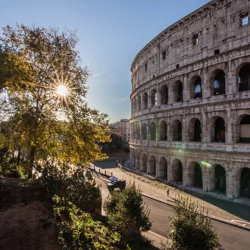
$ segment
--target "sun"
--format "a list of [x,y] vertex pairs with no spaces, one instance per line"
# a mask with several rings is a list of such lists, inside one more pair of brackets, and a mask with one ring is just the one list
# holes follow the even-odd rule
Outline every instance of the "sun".
[[66,86],[64,85],[58,85],[56,88],[56,92],[58,96],[66,97],[68,93],[68,90]]

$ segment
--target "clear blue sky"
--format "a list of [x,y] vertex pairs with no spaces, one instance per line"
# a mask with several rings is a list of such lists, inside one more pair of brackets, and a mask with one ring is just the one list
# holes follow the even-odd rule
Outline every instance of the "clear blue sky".
[[131,92],[130,66],[137,53],[152,39],[159,33],[170,25],[210,1],[208,0],[111,0],[0,0],[1,11],[0,20],[1,27],[8,25],[13,26],[20,24],[59,28],[59,30],[76,30],[79,38],[78,49],[80,52],[83,64],[87,66],[92,75],[88,82],[89,90],[87,96],[87,100],[90,106],[96,108],[110,116],[112,122],[116,121],[122,118],[130,118],[130,101],[129,97]]

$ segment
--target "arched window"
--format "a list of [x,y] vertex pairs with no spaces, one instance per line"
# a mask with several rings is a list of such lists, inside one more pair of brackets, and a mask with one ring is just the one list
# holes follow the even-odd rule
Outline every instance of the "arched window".
[[202,132],[201,127],[201,123],[199,119],[193,118],[189,123],[189,140],[192,141],[200,142],[201,140],[201,134]]
[[238,81],[239,89],[240,93],[242,91],[246,91],[250,90],[250,63],[249,63],[245,65],[240,69],[238,76]]
[[173,180],[174,182],[178,182],[182,184],[183,178],[183,169],[182,162],[180,160],[176,159],[173,161],[172,168],[173,166],[172,172],[173,176]]
[[150,140],[156,140],[156,127],[154,122],[153,121],[150,125]]
[[166,85],[163,85],[161,88],[161,92],[160,90],[161,96],[161,104],[163,104],[163,105],[168,103],[168,89]]
[[215,120],[214,127],[214,136],[213,141],[216,142],[225,142],[225,123],[223,118],[219,117]]
[[157,93],[155,89],[153,89],[151,93],[151,105],[152,107],[157,105]]
[[240,137],[239,142],[242,143],[250,143],[250,115],[248,115],[244,116],[241,120],[240,125]]
[[225,74],[223,70],[218,70],[215,75],[213,83],[214,93],[214,95],[218,95],[225,94]]
[[174,101],[177,102],[182,102],[183,100],[183,86],[181,81],[178,81],[174,83],[173,92],[174,90]]
[[166,141],[167,139],[167,125],[165,121],[161,121],[160,124],[160,138],[159,139],[163,141]]
[[240,185],[240,196],[243,197],[250,198],[250,168],[244,168],[241,170]]
[[198,99],[202,98],[202,93],[201,82],[201,78],[199,77],[197,77],[194,82],[194,93],[193,95],[194,99]]
[[182,126],[180,121],[179,120],[175,120],[173,123],[173,141],[182,141]]
[[139,94],[138,98],[138,102],[137,107],[138,107],[138,111],[141,111],[141,96]]
[[149,94],[145,93],[143,95],[143,106],[144,110],[148,108],[148,95]]
[[220,165],[215,165],[215,171],[214,186],[214,190],[218,192],[225,193],[226,193],[226,173],[224,168]]
[[144,124],[142,124],[142,140],[147,140],[147,126],[144,122]]
[[152,175],[153,176],[157,175],[156,174],[156,158],[153,156],[151,156],[149,162],[149,169],[148,174]]

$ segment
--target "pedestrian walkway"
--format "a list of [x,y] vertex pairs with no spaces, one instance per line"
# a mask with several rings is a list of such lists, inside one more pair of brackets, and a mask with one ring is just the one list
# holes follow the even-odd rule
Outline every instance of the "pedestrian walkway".
[[[231,201],[219,199],[211,196],[198,193],[189,194],[180,190],[160,182],[149,176],[143,176],[136,173],[130,172],[125,169],[111,167],[109,170],[106,165],[105,170],[112,172],[118,179],[125,179],[127,183],[131,183],[135,182],[136,186],[140,188],[143,193],[153,198],[160,200],[169,204],[173,204],[175,196],[180,194],[185,197],[188,197],[200,205],[205,207],[208,211],[209,216],[216,219],[237,225],[247,227],[245,228],[250,228],[250,207],[246,205],[236,203]],[[97,165],[101,168],[101,163]],[[167,195],[167,190],[169,190],[169,195]]]

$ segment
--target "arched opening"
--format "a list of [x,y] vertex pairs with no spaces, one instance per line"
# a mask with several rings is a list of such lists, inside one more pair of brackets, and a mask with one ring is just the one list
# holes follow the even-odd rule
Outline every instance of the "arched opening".
[[136,139],[139,140],[140,138],[140,126],[139,122],[136,122]]
[[240,87],[238,87],[240,92],[242,91],[246,91],[250,90],[250,63],[248,63],[241,67],[241,68],[238,75],[238,86]]
[[173,181],[176,182],[181,183],[182,185],[183,179],[183,168],[182,164],[180,160],[176,159],[175,161],[174,159],[173,166],[173,173],[172,171],[173,177]]
[[147,140],[147,126],[144,122],[144,124],[142,124],[142,140]]
[[196,162],[191,162],[189,166],[188,181],[188,185],[191,186],[199,188],[201,188],[203,187],[202,174],[202,170],[200,164]]
[[138,102],[137,107],[138,107],[138,111],[141,111],[141,96],[139,94],[138,98]]
[[201,123],[199,119],[193,118],[195,119],[192,119],[189,123],[189,139],[190,141],[201,142],[201,134],[202,132],[201,127]]
[[223,70],[217,70],[215,74],[215,76],[213,82],[214,93],[212,94],[217,95],[225,94],[225,74]]
[[183,100],[183,86],[181,81],[176,81],[174,85],[174,101],[177,102],[182,102]]
[[161,92],[160,90],[161,96],[161,104],[163,104],[163,105],[168,103],[168,89],[166,85],[163,85],[161,88]]
[[167,123],[165,121],[161,121],[160,124],[160,136],[159,140],[164,141],[168,140],[167,139]]
[[179,120],[175,120],[173,123],[173,128],[172,126],[173,132],[173,141],[182,141],[182,125],[180,121]]
[[149,94],[145,93],[143,95],[143,106],[144,110],[148,108],[148,95]]
[[136,166],[135,164],[136,169],[140,169],[140,155],[138,152],[136,160]]
[[214,128],[213,131],[214,129],[213,141],[216,142],[225,142],[225,131],[226,133],[225,127],[225,123],[223,118],[219,117],[215,120],[214,124]]
[[152,175],[153,176],[157,175],[156,174],[156,158],[153,156],[150,157],[150,160],[149,165],[150,163],[149,168],[148,174]]
[[147,170],[147,155],[145,154],[143,154],[142,159],[142,166],[141,170],[142,172],[146,172]]
[[152,107],[157,105],[157,93],[155,89],[154,88],[151,92],[151,105]]
[[165,158],[166,157],[161,157],[159,164],[160,169],[159,170],[159,178],[161,178],[167,180],[168,178],[167,174],[168,170],[167,161]]
[[239,142],[242,143],[250,143],[250,115],[248,115],[244,116],[241,120],[240,125],[240,135]]
[[203,187],[202,174],[202,170],[200,165],[196,162],[194,168],[194,186],[198,188],[202,188]]
[[151,122],[150,127],[150,140],[156,140],[156,126],[154,122]]
[[241,170],[240,187],[240,196],[243,197],[250,198],[250,168],[244,168]]
[[214,190],[221,193],[226,193],[226,174],[225,170],[222,166],[217,164],[216,166],[215,164],[215,170],[214,175],[215,173],[214,184]]
[[198,99],[202,98],[202,91],[201,78],[198,76],[197,76],[191,81],[194,82],[190,85],[192,86],[191,89],[191,97],[194,99]]

